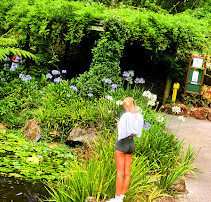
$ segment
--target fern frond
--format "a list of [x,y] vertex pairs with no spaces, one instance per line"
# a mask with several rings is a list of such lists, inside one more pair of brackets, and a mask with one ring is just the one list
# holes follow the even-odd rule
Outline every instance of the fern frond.
[[12,39],[0,37],[0,61],[3,61],[5,57],[7,57],[10,53],[17,54],[18,54],[25,57],[34,58],[35,56],[31,53],[27,51],[19,49],[20,48],[15,48],[14,46],[18,45],[18,43],[16,39]]
[[9,47],[13,46],[17,46],[18,44],[17,40],[15,39],[6,38],[0,37],[0,46],[5,46],[3,47],[7,46],[5,47],[11,46]]

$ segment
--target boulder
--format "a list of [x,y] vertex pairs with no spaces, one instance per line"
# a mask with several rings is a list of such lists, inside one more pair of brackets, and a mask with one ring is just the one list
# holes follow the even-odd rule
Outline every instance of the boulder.
[[190,115],[190,111],[188,107],[186,105],[182,104],[177,104],[176,106],[181,108],[181,112],[179,114],[180,116],[184,116],[189,117]]
[[161,107],[161,111],[166,113],[171,114],[172,112],[172,105],[170,104],[165,104],[165,105]]
[[208,113],[207,118],[210,122],[211,120],[211,108],[208,108]]
[[182,104],[178,104],[174,103],[172,104],[165,104],[162,108],[162,112],[165,112],[169,114],[172,114],[172,107],[176,106],[180,108],[181,110],[182,111],[178,114],[176,115],[183,116],[181,115],[188,117],[190,116],[190,111],[189,109],[186,105]]
[[197,107],[191,107],[190,109],[191,113],[191,117],[202,120],[206,120],[208,115],[208,111],[209,112],[207,108],[201,107],[195,108]]
[[33,141],[39,138],[41,134],[41,129],[39,125],[38,126],[38,121],[35,119],[31,119],[33,120],[29,120],[25,125],[22,130],[25,135],[26,133],[26,140],[31,141]]
[[69,131],[66,137],[66,141],[70,141],[81,142],[84,144],[93,144],[97,139],[97,133],[98,133],[95,127],[85,128],[83,128],[79,126],[76,126],[78,127],[74,127],[71,131]]

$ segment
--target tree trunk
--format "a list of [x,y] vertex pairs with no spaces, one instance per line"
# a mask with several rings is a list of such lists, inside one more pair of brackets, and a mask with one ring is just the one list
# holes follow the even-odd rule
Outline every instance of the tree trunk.
[[171,87],[172,79],[169,74],[168,74],[166,78],[166,82],[164,91],[162,105],[164,105],[165,104],[167,99],[169,96]]

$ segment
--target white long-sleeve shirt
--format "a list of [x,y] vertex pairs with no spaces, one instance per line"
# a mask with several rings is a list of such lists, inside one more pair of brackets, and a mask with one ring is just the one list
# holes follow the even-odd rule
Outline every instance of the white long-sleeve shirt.
[[140,113],[136,113],[126,112],[121,116],[118,127],[118,140],[124,139],[125,138],[133,134],[138,138],[142,137],[141,136],[142,130],[144,123],[143,117]]

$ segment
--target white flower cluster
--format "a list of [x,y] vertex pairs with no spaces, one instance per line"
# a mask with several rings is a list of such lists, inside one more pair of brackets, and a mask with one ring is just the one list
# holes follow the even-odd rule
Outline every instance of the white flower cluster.
[[181,108],[176,106],[175,106],[173,107],[172,108],[172,112],[176,113],[174,114],[179,114],[181,112]]
[[142,95],[143,96],[148,98],[148,102],[147,105],[154,106],[156,105],[157,95],[152,93],[148,90],[149,91],[144,91]]
[[116,103],[118,106],[123,104],[124,103],[120,100],[119,100],[117,101],[116,102]]
[[162,115],[158,115],[156,119],[158,122],[163,122],[164,121],[164,117]]
[[184,116],[179,116],[178,119],[184,122],[185,122],[185,120]]

